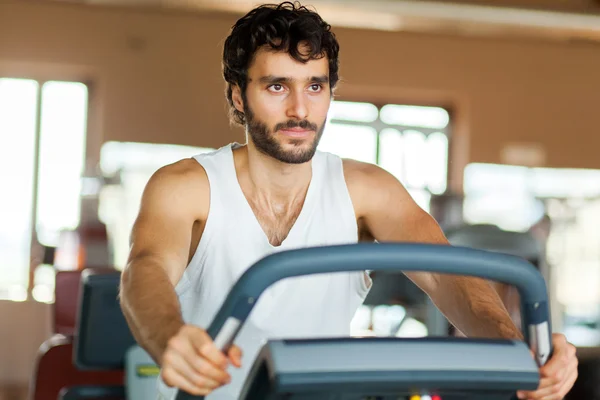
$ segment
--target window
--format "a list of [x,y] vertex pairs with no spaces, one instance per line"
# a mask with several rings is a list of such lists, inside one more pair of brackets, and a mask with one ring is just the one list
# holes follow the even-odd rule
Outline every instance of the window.
[[345,158],[350,158],[379,165],[397,177],[407,188],[417,203],[428,212],[431,194],[443,194],[447,188],[447,175],[450,116],[444,108],[389,104],[379,107],[370,103],[334,101],[331,106],[325,131],[318,150],[330,152]]
[[464,173],[464,192],[465,196],[464,217],[467,223],[490,223],[495,224],[506,230],[521,231],[528,229],[533,223],[540,219],[545,211],[543,199],[569,199],[573,200],[594,198],[600,195],[600,170],[563,169],[553,168],[530,168],[517,166],[473,163],[466,167]]
[[[0,182],[4,189],[0,201],[0,246],[3,261],[0,265],[0,299],[22,301],[27,299],[32,255],[32,233],[34,229],[38,240],[42,245],[55,246],[61,229],[74,229],[79,223],[80,178],[84,168],[88,94],[86,85],[78,82],[48,81],[43,82],[29,79],[0,78]],[[35,300],[48,302],[53,300],[53,283],[54,277],[52,267],[42,265],[37,268],[34,277],[32,296]]]

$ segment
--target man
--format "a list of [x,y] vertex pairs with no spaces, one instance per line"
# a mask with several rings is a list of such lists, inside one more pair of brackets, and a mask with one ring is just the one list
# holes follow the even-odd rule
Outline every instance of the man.
[[[296,4],[284,4],[258,7],[239,20],[224,45],[223,68],[232,120],[246,128],[247,144],[231,144],[216,151],[172,164],[157,171],[147,184],[132,234],[131,255],[122,276],[122,306],[135,338],[161,366],[160,394],[171,399],[177,388],[213,399],[236,399],[249,367],[265,339],[272,337],[348,336],[352,317],[372,284],[366,273],[327,274],[282,280],[262,295],[231,350],[222,355],[204,331],[237,278],[255,262],[272,252],[301,247],[349,243],[365,240],[448,243],[435,221],[415,204],[403,186],[393,176],[378,167],[316,151],[338,76],[338,44],[329,27],[318,15]],[[495,291],[484,280],[462,277],[446,277],[428,273],[407,273],[408,277],[424,290],[452,323],[468,336],[521,338]],[[542,371],[539,391],[521,394],[533,399],[559,399],[569,390],[577,376],[575,352],[562,335],[554,335],[555,354]]]

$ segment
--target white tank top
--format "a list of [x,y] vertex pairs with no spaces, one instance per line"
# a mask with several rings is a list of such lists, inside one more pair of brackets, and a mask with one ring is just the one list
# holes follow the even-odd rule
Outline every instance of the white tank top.
[[[176,288],[185,322],[207,328],[233,285],[246,269],[268,254],[289,249],[327,245],[357,243],[358,236],[355,212],[346,186],[341,159],[329,153],[317,152],[312,161],[312,177],[303,207],[287,237],[279,247],[272,246],[255,216],[240,187],[235,170],[232,150],[239,145],[235,143],[209,153],[194,156],[206,171],[210,186],[210,208],[204,232],[194,255]],[[289,278],[279,281],[262,294],[234,342],[243,350],[242,368],[229,367],[232,382],[207,395],[207,400],[237,399],[248,372],[264,342],[270,338],[345,337],[350,335],[350,323],[357,309],[361,305],[369,290],[362,272],[342,272]],[[174,398],[175,391],[159,379],[160,395],[168,400]]]

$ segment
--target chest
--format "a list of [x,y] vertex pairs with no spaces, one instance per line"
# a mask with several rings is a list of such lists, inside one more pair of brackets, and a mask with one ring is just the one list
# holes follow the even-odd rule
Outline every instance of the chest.
[[249,204],[257,221],[262,229],[269,242],[273,246],[280,246],[289,234],[301,213],[303,208],[304,200],[295,203],[287,207],[283,207],[271,209],[267,209],[249,200]]

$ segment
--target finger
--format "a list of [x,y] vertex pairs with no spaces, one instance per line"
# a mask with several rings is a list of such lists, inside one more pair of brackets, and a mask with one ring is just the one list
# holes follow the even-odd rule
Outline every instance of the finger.
[[[539,400],[562,400],[564,396],[561,396],[558,392],[554,393],[541,397],[539,397]],[[534,400],[538,400],[538,398],[537,398]]]
[[569,375],[565,382],[563,384],[561,388],[560,393],[562,396],[561,398],[565,396],[570,392],[576,381],[578,377],[578,373],[577,369],[574,369]]
[[552,358],[547,364],[540,368],[540,375],[542,378],[538,390],[532,393],[529,393],[527,398],[536,399],[545,399],[549,400],[554,398],[563,399],[565,390],[570,390],[570,386],[565,386],[566,382],[571,379],[570,374],[575,373],[577,369],[576,348],[567,342],[563,335],[554,335],[553,340],[556,351]]
[[556,385],[561,385],[564,380],[566,376],[566,368],[565,371],[561,371],[559,375],[556,376],[544,377],[540,380],[540,382],[538,386],[538,390]]
[[552,356],[545,365],[541,367],[540,371],[543,375],[550,376],[554,375],[558,373],[565,368],[565,363],[570,361],[571,351],[570,347],[572,347],[566,340],[565,336],[560,334],[553,334],[552,339],[553,344],[554,352]]
[[527,399],[530,395],[533,392],[525,391],[517,391],[517,398],[520,399]]
[[[569,370],[568,366],[569,364],[569,360],[565,361],[557,358],[552,365],[547,368],[547,366],[542,367],[539,372],[541,377],[540,386],[549,386],[561,383],[566,377]],[[559,368],[555,368],[558,364]]]
[[518,394],[518,399],[539,400],[561,400],[564,396],[576,379],[577,373],[573,372],[574,378],[570,376],[564,381],[556,381],[550,378],[545,378],[540,381],[539,387],[536,391],[520,392]]
[[199,360],[204,362],[203,364],[207,366],[200,371],[198,371],[193,367],[193,363],[198,361],[193,360],[191,364],[183,355],[172,351],[169,356],[168,363],[169,367],[173,369],[175,373],[184,378],[192,384],[200,388],[214,389],[222,385],[222,384],[204,373],[204,369],[215,368],[204,360]]
[[542,378],[538,384],[538,388],[534,391],[518,391],[516,396],[520,399],[535,399],[540,398],[544,395],[550,393],[547,388],[551,388],[555,384],[551,378]]
[[230,382],[231,378],[225,369],[219,368],[213,365],[210,361],[206,360],[196,353],[191,340],[172,340],[170,343],[171,348],[174,355],[172,362],[177,362],[175,355],[182,358],[188,366],[193,369],[196,375],[200,376],[204,376],[214,381],[218,382],[219,386]]
[[561,353],[555,353],[551,359],[544,365],[539,369],[540,375],[542,378],[547,377],[556,377],[564,374],[565,366],[566,368],[565,361],[566,361],[564,355]]
[[193,361],[194,367],[199,374],[206,377],[211,379],[217,382],[221,385],[227,384],[231,382],[231,377],[227,371],[223,369],[217,367],[207,360],[205,359],[197,359]]
[[242,353],[241,349],[237,346],[234,345],[229,349],[228,354],[229,358],[234,366],[239,367],[237,368],[241,367],[241,363]]
[[188,380],[184,377],[178,374],[174,369],[168,367],[163,369],[161,373],[163,381],[169,386],[181,389],[190,394],[200,396],[204,396],[209,394],[211,390],[207,388],[202,388],[197,386]]
[[194,335],[192,341],[198,353],[217,367],[223,369],[227,368],[228,364],[228,360],[226,356],[217,348],[212,340],[205,332],[202,332],[198,335]]
[[560,400],[561,398],[558,394],[561,386],[555,385],[554,386],[548,387],[531,392],[527,393],[527,395],[522,399],[533,400]]

